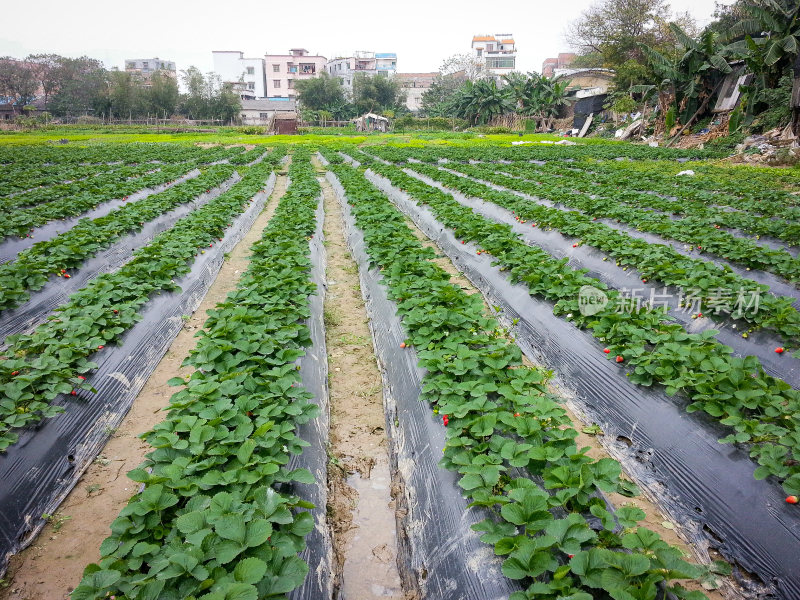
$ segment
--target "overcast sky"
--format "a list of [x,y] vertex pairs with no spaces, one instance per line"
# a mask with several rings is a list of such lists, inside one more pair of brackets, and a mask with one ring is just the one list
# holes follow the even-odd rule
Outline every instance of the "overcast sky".
[[[114,2],[91,0],[40,0],[32,5],[18,1],[4,2],[0,40],[0,56],[9,55],[20,58],[31,53],[56,53],[68,56],[87,55],[101,60],[109,67],[123,67],[125,58],[158,58],[176,61],[179,71],[193,64],[205,72],[212,69],[211,50],[241,50],[249,57],[261,57],[267,52],[286,53],[289,48],[302,47],[330,58],[362,50],[397,53],[399,72],[435,71],[446,56],[469,51],[473,33],[512,33],[518,45],[517,70],[540,70],[543,59],[569,49],[563,37],[567,24],[592,4],[592,0],[505,0],[497,4],[487,0],[372,2],[345,0],[326,2],[318,0],[212,2],[208,0],[169,0],[154,3]],[[709,21],[714,8],[714,0],[672,0],[673,10],[688,11],[703,25]]]

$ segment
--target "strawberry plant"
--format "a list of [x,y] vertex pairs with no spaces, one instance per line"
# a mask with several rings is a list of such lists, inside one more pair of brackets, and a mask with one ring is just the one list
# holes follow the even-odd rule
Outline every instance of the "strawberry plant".
[[254,245],[249,267],[234,291],[211,312],[197,345],[185,363],[196,369],[188,381],[176,377],[170,383],[181,388],[171,398],[167,418],[142,437],[154,448],[143,465],[129,473],[130,478],[145,485],[142,492],[134,496],[113,523],[111,536],[100,545],[101,561],[87,567],[80,585],[72,592],[72,600],[102,599],[115,594],[132,600],[158,598],[249,599],[282,597],[301,584],[309,568],[297,555],[305,547],[304,536],[315,527],[307,504],[292,494],[292,485],[315,483],[311,473],[304,469],[291,470],[287,466],[291,455],[300,453],[307,444],[296,435],[297,427],[315,417],[318,409],[302,386],[295,363],[311,340],[304,320],[310,316],[308,297],[316,291],[311,281],[308,237],[314,233],[319,187],[305,151],[298,151],[290,168],[291,184],[259,242]]
[[216,187],[231,177],[235,169],[226,165],[212,166],[200,176],[131,204],[124,205],[104,216],[91,220],[83,220],[69,230],[47,241],[39,242],[29,249],[20,253],[14,261],[0,265],[0,311],[18,306],[27,300],[30,292],[40,289],[48,280],[50,274],[80,267],[85,260],[108,247],[125,234],[141,230],[143,224],[180,205],[191,201],[210,188]]
[[[65,196],[55,200],[26,208],[14,210],[4,214],[4,218],[0,226],[0,239],[13,235],[24,237],[29,230],[54,220],[75,216],[94,208],[102,203],[115,198],[120,199],[138,191],[173,181],[193,169],[195,165],[176,165],[153,170],[154,164],[138,168],[139,172],[135,177],[127,177],[123,174],[114,173],[87,180],[89,188],[77,194]],[[12,200],[18,200],[22,196],[16,196]]]
[[[683,560],[680,551],[667,545],[655,532],[636,525],[645,515],[639,509],[625,508],[611,514],[597,491],[631,493],[630,485],[620,479],[621,468],[613,459],[592,459],[574,443],[577,435],[564,411],[546,391],[547,374],[543,370],[522,366],[520,349],[502,335],[497,321],[484,315],[480,295],[468,295],[449,281],[450,276],[433,262],[436,253],[424,247],[405,223],[403,215],[355,169],[338,163],[336,155],[324,152],[345,193],[357,226],[363,231],[367,253],[374,265],[381,269],[388,293],[395,301],[409,339],[426,374],[423,381],[423,396],[440,415],[448,433],[441,466],[460,474],[459,485],[472,504],[491,508],[492,516],[472,526],[503,560],[502,571],[507,577],[525,582],[527,590],[513,594],[512,599],[570,597],[587,599],[606,592],[613,597],[644,597],[660,582],[679,597],[702,598],[702,593],[690,593],[671,579],[699,577],[704,570]],[[602,515],[600,524],[590,528],[587,515]]]
[[61,394],[69,394],[73,389],[91,393],[93,389],[89,382],[76,377],[91,372],[97,365],[88,359],[102,346],[114,341],[138,320],[138,310],[146,304],[152,294],[162,291],[176,290],[175,280],[189,272],[198,249],[219,238],[230,224],[232,218],[244,211],[253,195],[260,190],[273,167],[271,162],[263,162],[247,170],[241,181],[228,191],[218,196],[180,220],[170,229],[156,236],[150,244],[134,252],[134,258],[117,271],[99,276],[75,294],[44,323],[29,334],[8,336],[0,365],[0,383],[3,387],[3,394],[0,398],[0,452],[18,439],[13,430],[62,412],[64,408],[50,403]]
[[[747,298],[756,293],[760,298],[758,309],[733,311],[736,317],[758,327],[775,331],[790,345],[800,336],[800,314],[793,308],[791,299],[768,294],[768,287],[734,274],[730,269],[720,268],[709,262],[685,256],[666,245],[652,244],[593,220],[590,215],[541,205],[509,192],[499,191],[465,177],[435,168],[414,165],[416,171],[463,193],[489,201],[510,210],[521,218],[536,222],[539,226],[556,229],[569,236],[578,237],[584,244],[596,247],[617,260],[620,265],[635,267],[644,279],[696,291],[699,298],[708,298],[724,292],[731,299],[741,294]],[[484,168],[480,172],[482,177],[496,182],[510,180],[514,186],[519,180],[493,175]],[[458,170],[473,172],[473,167],[458,166]],[[376,166],[375,170],[381,173],[381,166]]]
[[[565,260],[557,260],[540,248],[528,246],[507,226],[484,218],[455,200],[452,196],[406,174],[396,167],[374,164],[370,169],[390,179],[392,184],[409,193],[414,200],[429,207],[443,226],[451,228],[457,238],[471,241],[486,249],[501,267],[509,271],[513,281],[527,285],[531,294],[553,302],[556,315],[570,315],[576,327],[587,329],[612,352],[609,356],[622,356],[629,369],[630,380],[641,385],[662,384],[669,395],[682,393],[689,399],[688,412],[703,411],[734,431],[720,441],[727,443],[750,443],[750,454],[763,468],[756,471],[756,477],[776,476],[790,495],[800,493],[800,411],[800,393],[782,380],[769,376],[755,357],[732,357],[732,349],[717,342],[714,329],[691,335],[664,313],[643,308],[626,313],[616,311],[619,294],[616,290],[609,290],[602,282],[568,266]],[[583,316],[578,309],[579,291],[586,284],[605,291],[609,304],[597,314]],[[785,456],[780,466],[772,459],[776,445]],[[471,186],[476,184],[459,177],[449,175]]]

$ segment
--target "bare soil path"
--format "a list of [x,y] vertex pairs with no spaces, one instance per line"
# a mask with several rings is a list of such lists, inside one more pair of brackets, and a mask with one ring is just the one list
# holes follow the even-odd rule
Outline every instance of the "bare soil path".
[[334,549],[337,566],[337,585],[348,599],[404,598],[396,563],[396,533],[394,503],[390,495],[391,485],[381,378],[375,357],[356,266],[345,242],[341,210],[329,182],[320,179],[324,197],[328,290],[325,301],[326,344],[328,349],[331,416],[328,513],[334,534]]

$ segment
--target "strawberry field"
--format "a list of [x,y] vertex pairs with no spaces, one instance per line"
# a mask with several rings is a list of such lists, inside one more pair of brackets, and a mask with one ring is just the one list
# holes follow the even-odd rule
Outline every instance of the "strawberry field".
[[[356,469],[332,450],[342,437],[337,408],[343,400],[338,358],[354,341],[330,336],[338,321],[367,322],[369,362],[377,366],[383,423],[372,428],[390,468],[385,498],[394,541],[385,560],[401,582],[402,595],[373,586],[374,597],[652,600],[663,598],[797,598],[800,592],[794,549],[800,537],[800,239],[800,178],[796,171],[734,166],[703,150],[673,150],[617,143],[511,145],[507,139],[300,136],[289,142],[201,147],[192,143],[92,143],[0,145],[0,482],[0,567],[10,582],[0,598],[46,597],[25,546],[72,535],[79,551],[57,577],[72,598],[251,600],[262,598],[354,598],[346,566],[361,541],[343,542],[336,510],[341,472],[353,488]],[[142,401],[141,392],[173,353],[180,358],[153,423],[142,429],[122,500],[94,509],[103,488],[83,485],[108,453],[107,445]],[[342,243],[363,305],[341,307],[330,263],[335,243]],[[201,323],[187,351],[180,355],[175,342],[196,310]],[[355,529],[366,537],[368,522],[357,522],[358,492],[347,496]],[[82,533],[80,518],[98,523],[103,535]],[[88,507],[72,522],[66,520],[77,501]],[[59,560],[39,547],[38,561]],[[363,495],[359,511],[375,509]],[[245,257],[234,270],[230,255]]]

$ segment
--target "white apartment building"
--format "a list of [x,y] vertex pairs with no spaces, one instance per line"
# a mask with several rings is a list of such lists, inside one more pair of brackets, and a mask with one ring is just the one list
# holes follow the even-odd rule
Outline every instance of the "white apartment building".
[[212,51],[214,70],[221,78],[223,82],[232,84],[235,91],[239,92],[242,99],[266,98],[266,83],[264,58],[245,58],[241,51]]
[[368,51],[355,51],[351,57],[339,57],[328,61],[325,69],[331,75],[339,78],[344,88],[352,94],[353,84],[353,78],[356,73],[364,73],[371,76],[376,75],[391,77],[395,75],[397,70],[397,53],[379,53]]
[[327,61],[325,57],[318,55],[309,55],[308,50],[301,48],[294,48],[284,55],[267,53],[264,58],[266,82],[266,95],[270,98],[277,97],[294,98],[296,94],[294,86],[297,81],[317,77],[325,68]]
[[517,53],[514,39],[512,34],[495,34],[493,35],[474,35],[472,41],[472,53],[486,68],[488,72],[498,78],[515,70]]

